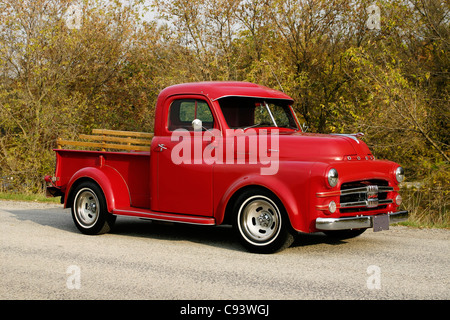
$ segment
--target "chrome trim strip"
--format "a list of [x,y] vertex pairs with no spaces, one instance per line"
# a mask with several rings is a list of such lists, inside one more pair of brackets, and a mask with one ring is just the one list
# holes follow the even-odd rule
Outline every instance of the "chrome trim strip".
[[266,109],[268,112],[274,125],[276,126],[274,127],[278,127],[278,126],[275,120],[269,107],[266,101],[264,101],[264,106],[265,104]]
[[376,201],[372,200],[368,200],[356,202],[354,202],[340,203],[339,208],[349,208],[368,207],[373,207],[371,203],[372,202],[377,202],[379,206],[380,205],[393,203],[393,199],[383,199],[385,200],[380,200]]
[[[197,217],[183,215],[169,214],[160,214],[153,212],[147,212],[134,210],[114,209],[112,213],[114,215],[134,216],[145,219],[162,221],[178,223],[200,225],[216,225],[214,219],[209,217],[205,217],[201,216]],[[184,221],[180,219],[185,219],[191,221]]]
[[[317,218],[315,223],[316,229],[325,231],[332,230],[346,230],[350,229],[373,228],[373,216],[357,216],[355,217],[329,218]],[[408,211],[401,211],[388,213],[389,219],[390,224],[399,222],[404,221],[408,219]]]
[[359,132],[361,133],[347,134],[343,134],[333,133],[329,135],[334,135],[347,137],[352,139],[356,141],[359,145],[359,140],[356,138],[364,136],[364,133]]
[[292,103],[294,102],[293,100],[288,98],[272,97],[264,95],[253,96],[249,95],[225,95],[212,99],[212,101],[216,101],[220,99],[231,97],[246,98],[267,99],[272,100],[279,100],[288,101]]
[[[386,199],[382,200],[377,200],[379,201],[371,200],[355,202],[350,202],[346,203],[336,204],[336,208],[338,209],[359,208],[365,208],[363,207],[372,208],[376,208],[377,206],[389,204],[393,203],[393,199]],[[324,205],[316,205],[316,209],[324,211],[324,210],[328,210],[328,205],[326,204]]]
[[[361,193],[365,193],[371,191],[372,191],[373,185],[368,185],[370,186],[340,190],[325,192],[317,192],[316,195],[318,197],[339,196],[342,195],[347,195]],[[386,186],[378,186],[378,193],[389,192],[390,192],[394,191],[394,187]]]

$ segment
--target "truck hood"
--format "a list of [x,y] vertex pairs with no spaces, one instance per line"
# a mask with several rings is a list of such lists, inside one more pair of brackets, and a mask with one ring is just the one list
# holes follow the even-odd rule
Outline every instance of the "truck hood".
[[[347,135],[331,135],[307,133],[296,133],[290,134],[280,133],[278,150],[280,159],[287,159],[309,161],[339,161],[345,159],[373,159],[371,152],[365,143],[353,136]],[[275,146],[269,147],[273,151]]]

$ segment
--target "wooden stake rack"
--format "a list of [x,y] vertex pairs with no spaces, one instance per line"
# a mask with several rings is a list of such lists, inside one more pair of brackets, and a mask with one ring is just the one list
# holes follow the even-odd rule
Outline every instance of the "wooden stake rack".
[[100,129],[93,129],[92,134],[91,135],[79,134],[79,140],[88,140],[86,141],[76,141],[64,140],[60,138],[57,139],[57,145],[58,149],[62,149],[63,146],[73,146],[94,148],[103,151],[107,149],[133,151],[150,151],[150,145],[153,137],[153,133],[136,132],[128,131],[123,131]]

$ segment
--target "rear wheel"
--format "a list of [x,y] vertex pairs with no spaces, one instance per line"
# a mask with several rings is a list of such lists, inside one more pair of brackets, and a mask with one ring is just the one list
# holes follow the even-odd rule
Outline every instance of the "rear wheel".
[[234,205],[234,215],[235,213],[234,226],[235,230],[241,242],[246,249],[252,252],[261,253],[272,253],[281,250],[290,246],[294,240],[294,237],[284,208],[280,201],[268,191],[262,190],[249,190],[240,195]]
[[82,233],[92,235],[105,233],[110,231],[114,225],[116,217],[108,212],[105,198],[103,193],[99,186],[92,182],[83,182],[75,189],[74,194],[75,194],[72,209],[72,217],[76,226]]

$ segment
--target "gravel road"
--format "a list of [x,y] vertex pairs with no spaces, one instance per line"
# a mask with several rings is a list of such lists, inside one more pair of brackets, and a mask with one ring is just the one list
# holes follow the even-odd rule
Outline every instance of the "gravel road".
[[332,241],[321,233],[309,235],[301,234],[291,248],[272,255],[259,255],[246,252],[234,238],[230,227],[206,227],[153,222],[132,218],[118,217],[114,233],[97,236],[89,236],[79,233],[72,221],[70,210],[63,210],[61,205],[7,201],[0,201],[0,262],[1,266],[0,299],[26,299],[156,299],[160,300],[185,299],[189,300],[204,299],[286,300],[295,299],[399,299],[403,300],[420,299],[446,300],[450,298],[449,244],[450,230],[418,229],[396,226],[387,231],[375,233],[369,230],[359,237],[343,241]]

